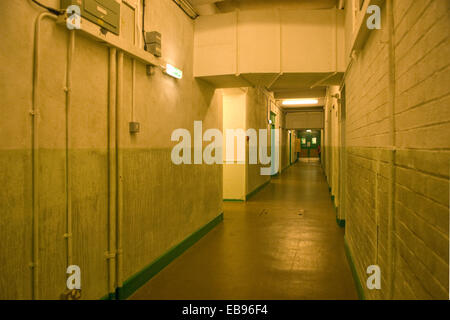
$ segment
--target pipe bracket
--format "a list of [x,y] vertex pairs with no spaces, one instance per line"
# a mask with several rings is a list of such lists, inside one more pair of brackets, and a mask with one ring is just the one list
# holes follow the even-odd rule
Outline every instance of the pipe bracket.
[[111,252],[106,251],[105,254],[106,259],[114,259],[116,255],[116,252],[115,251]]

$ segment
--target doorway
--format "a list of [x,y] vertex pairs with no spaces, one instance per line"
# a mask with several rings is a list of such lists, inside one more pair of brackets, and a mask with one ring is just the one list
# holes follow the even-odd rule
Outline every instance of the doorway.
[[299,130],[298,134],[300,138],[300,159],[319,159],[319,151],[321,147],[321,131],[313,129],[307,129],[305,130]]

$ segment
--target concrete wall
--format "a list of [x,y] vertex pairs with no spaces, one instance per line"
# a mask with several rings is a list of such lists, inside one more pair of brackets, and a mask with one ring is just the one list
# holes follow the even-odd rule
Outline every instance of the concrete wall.
[[[39,167],[36,177],[39,188],[38,199],[38,245],[37,286],[33,287],[31,262],[33,242],[32,231],[32,118],[29,113],[32,107],[32,84],[34,20],[41,10],[29,1],[1,1],[0,9],[2,49],[0,53],[1,74],[0,79],[0,107],[3,115],[0,120],[0,182],[3,186],[0,191],[0,236],[1,250],[0,299],[28,299],[34,296],[41,299],[57,299],[66,287],[67,241],[64,235],[67,231],[66,213],[69,206],[72,212],[72,233],[73,252],[72,263],[81,266],[82,282],[82,299],[97,299],[108,294],[108,280],[117,276],[109,272],[106,252],[117,248],[108,248],[108,232],[116,232],[109,225],[108,216],[116,194],[111,192],[111,187],[121,186],[118,196],[122,201],[123,215],[122,246],[123,268],[122,279],[127,279],[222,212],[222,169],[220,165],[174,165],[170,159],[171,149],[176,143],[170,140],[172,131],[177,128],[187,128],[192,132],[194,120],[203,120],[203,128],[222,128],[222,96],[206,83],[193,80],[193,52],[194,24],[172,1],[150,0],[146,9],[146,25],[149,30],[159,30],[163,36],[163,56],[184,71],[183,79],[178,80],[168,77],[157,70],[153,76],[147,76],[144,64],[136,62],[135,105],[132,111],[132,60],[125,55],[123,66],[123,102],[117,127],[110,128],[108,94],[109,48],[76,34],[72,89],[72,105],[68,116],[70,144],[68,148],[71,168],[66,168],[66,152],[65,87],[68,29],[49,20],[42,21],[38,95],[40,99],[38,122]],[[114,184],[114,173],[108,166],[109,155],[117,150],[120,169],[120,184]],[[108,148],[108,133],[116,129],[119,140],[118,150]],[[128,122],[133,119],[141,123],[141,133],[129,135]],[[52,0],[45,3],[57,7],[60,1]],[[68,189],[71,195],[71,203],[67,202]]]
[[[297,160],[296,148],[296,144],[297,136],[296,130],[290,130],[284,129],[282,130],[283,134],[283,142],[284,142],[282,146],[282,155],[281,160],[282,158],[281,170],[283,170],[290,166],[292,164]],[[289,146],[289,140],[290,142],[290,149]]]
[[[282,110],[272,97],[274,96],[269,97],[270,105],[270,112],[275,113],[275,120],[274,127],[279,130],[279,138],[280,140],[278,150],[278,158],[279,168],[278,172],[280,172],[282,169],[283,158],[285,154],[283,151],[283,142],[286,148],[287,132],[285,127],[286,121],[286,116]],[[269,138],[268,145],[271,146],[271,139],[270,134],[268,134]],[[268,125],[268,129],[270,133],[270,125]],[[268,151],[269,155],[271,151]]]
[[315,128],[319,129],[323,128],[324,124],[324,116],[323,112],[319,111],[305,111],[301,112],[291,112],[287,113],[286,118],[286,127],[289,129],[311,129]]
[[[346,145],[347,165],[345,169],[347,177],[346,212],[346,237],[367,298],[436,299],[448,299],[449,217],[449,172],[450,154],[449,73],[449,2],[440,0],[424,1],[401,0],[393,2],[393,47],[388,46],[387,5],[382,6],[382,30],[372,31],[364,46],[351,67],[345,81],[346,89]],[[382,290],[368,290],[365,285],[367,267],[374,264],[381,266]]]
[[[223,117],[224,149],[226,150],[225,142],[227,129],[241,129],[245,131],[249,129],[253,129],[257,130],[258,144],[259,149],[259,129],[268,129],[268,103],[273,102],[273,98],[261,88],[250,88],[223,89]],[[251,193],[270,180],[270,176],[260,174],[260,168],[267,166],[260,164],[258,155],[258,164],[249,164],[249,142],[246,138],[246,156],[244,164],[227,164],[224,162],[223,169],[223,198],[229,200],[245,200],[247,195]],[[235,159],[226,159],[226,152],[223,153],[224,161],[228,160],[237,162],[237,141],[235,141]],[[270,134],[268,134],[268,143],[270,147]]]
[[238,88],[234,89],[223,89],[223,134],[224,148],[223,157],[224,161],[223,168],[223,198],[229,200],[245,200],[247,186],[246,188],[247,181],[246,177],[247,167],[246,163],[237,163],[237,151],[238,145],[237,140],[235,137],[234,148],[234,157],[229,159],[227,157],[226,138],[227,130],[241,129],[246,130],[246,112],[247,90],[245,89]]
[[[262,90],[258,90],[254,88],[249,88],[246,97],[246,129],[252,128],[258,132],[258,147],[259,145],[259,129],[267,129],[268,122],[267,119],[267,102],[269,98],[267,96]],[[260,168],[263,167],[258,160],[258,164],[249,164],[247,161],[247,185],[246,194],[249,194],[254,191],[259,187],[270,180],[270,176],[261,175]],[[247,153],[249,150],[247,140]]]

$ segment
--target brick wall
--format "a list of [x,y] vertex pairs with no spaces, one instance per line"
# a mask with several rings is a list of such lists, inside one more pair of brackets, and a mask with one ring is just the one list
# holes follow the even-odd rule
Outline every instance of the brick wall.
[[[449,92],[449,2],[441,0],[402,0],[393,2],[394,27],[395,87],[389,87],[389,51],[386,18],[386,6],[382,7],[382,30],[372,31],[363,49],[357,56],[346,78],[346,147],[347,165],[345,169],[347,177],[346,210],[346,237],[355,260],[355,264],[367,298],[387,298],[388,272],[392,269],[393,285],[393,297],[411,299],[448,298],[449,203],[450,121]],[[389,186],[391,182],[390,159],[393,154],[395,163],[394,216],[392,229],[393,259],[388,259],[388,238]],[[365,285],[367,276],[365,270],[370,264],[379,264],[382,274],[382,290],[369,292]],[[392,129],[390,116],[392,111],[388,96],[391,89],[395,94],[394,106],[395,152],[391,148]]]
[[449,35],[449,2],[440,0],[426,1],[403,1],[394,1],[395,39],[395,67],[396,89],[395,120],[397,155],[396,160],[395,247],[395,297],[420,298],[448,298],[449,207],[450,117]]

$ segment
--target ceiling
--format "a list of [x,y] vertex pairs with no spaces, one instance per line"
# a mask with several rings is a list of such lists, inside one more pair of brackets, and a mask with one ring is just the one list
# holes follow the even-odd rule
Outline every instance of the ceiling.
[[326,90],[328,86],[335,85],[339,85],[343,77],[343,73],[287,73],[280,74],[274,73],[244,73],[246,74],[233,75],[235,74],[225,75],[209,76],[199,77],[215,86],[219,88],[226,88],[256,86],[261,86],[274,93],[274,98],[281,103],[282,100],[287,99],[312,98],[318,98],[320,102],[316,105],[294,106],[281,106],[284,110],[289,112],[298,111],[302,111],[306,108],[317,107],[322,107],[325,102]]
[[190,3],[197,9],[202,16],[201,7],[214,5],[219,13],[230,12],[237,9],[242,10],[257,10],[270,8],[293,9],[329,9],[334,7],[338,4],[339,0],[190,0]]

